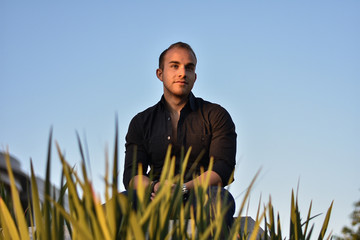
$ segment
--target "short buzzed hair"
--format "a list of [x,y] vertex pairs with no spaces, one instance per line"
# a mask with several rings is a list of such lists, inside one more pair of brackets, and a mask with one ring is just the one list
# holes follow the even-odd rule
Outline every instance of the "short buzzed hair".
[[175,48],[181,48],[186,49],[192,53],[195,58],[195,60],[197,60],[195,52],[193,50],[189,44],[182,42],[178,42],[171,45],[165,50],[162,52],[159,58],[159,68],[162,69],[163,69],[164,65],[164,58],[167,52],[172,49]]

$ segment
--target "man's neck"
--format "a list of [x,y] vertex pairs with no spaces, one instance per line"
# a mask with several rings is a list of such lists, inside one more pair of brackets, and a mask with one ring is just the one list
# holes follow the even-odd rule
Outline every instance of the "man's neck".
[[186,104],[188,100],[188,96],[184,97],[168,96],[164,95],[166,102],[167,107],[170,112],[170,113],[179,115],[181,110]]

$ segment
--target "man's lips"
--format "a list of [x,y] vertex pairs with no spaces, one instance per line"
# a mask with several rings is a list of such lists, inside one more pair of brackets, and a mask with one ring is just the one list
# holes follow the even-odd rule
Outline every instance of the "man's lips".
[[188,82],[184,81],[175,81],[175,83],[182,84],[188,84]]

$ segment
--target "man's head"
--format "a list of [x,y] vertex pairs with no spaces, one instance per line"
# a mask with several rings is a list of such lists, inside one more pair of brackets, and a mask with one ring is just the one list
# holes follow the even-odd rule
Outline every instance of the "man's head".
[[197,60],[195,52],[193,50],[189,44],[182,42],[178,42],[171,45],[165,50],[162,52],[159,58],[159,68],[162,69],[163,69],[164,65],[164,60],[166,53],[170,50],[174,48],[180,48],[188,50],[194,57],[196,61]]
[[165,100],[175,97],[177,99],[186,99],[191,91],[196,80],[197,76],[195,72],[197,60],[194,52],[189,45],[181,42],[172,45],[161,54],[159,61],[159,67],[156,71],[156,74],[159,80],[163,82]]

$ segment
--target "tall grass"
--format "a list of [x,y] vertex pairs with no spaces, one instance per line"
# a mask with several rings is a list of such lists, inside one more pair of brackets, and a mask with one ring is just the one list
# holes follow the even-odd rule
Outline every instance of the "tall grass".
[[[231,229],[226,229],[224,222],[224,217],[227,206],[222,206],[220,201],[216,203],[215,209],[212,209],[206,190],[209,184],[209,178],[201,182],[196,182],[193,195],[196,199],[198,208],[194,209],[190,201],[183,203],[181,187],[184,177],[184,171],[191,148],[184,157],[180,175],[174,175],[175,158],[170,155],[170,148],[167,153],[163,170],[160,180],[161,186],[155,198],[151,201],[149,197],[150,191],[140,182],[138,190],[126,196],[118,193],[118,133],[116,129],[111,181],[108,167],[106,167],[105,178],[105,190],[104,195],[106,204],[101,203],[100,198],[96,193],[91,182],[88,178],[81,142],[78,137],[80,153],[83,160],[81,164],[81,176],[67,162],[57,142],[56,149],[62,165],[62,172],[65,183],[61,182],[60,196],[51,195],[50,173],[52,133],[49,138],[47,165],[44,194],[47,198],[41,203],[33,167],[31,162],[31,205],[29,206],[30,222],[26,220],[20,201],[8,155],[6,159],[8,173],[11,183],[11,202],[5,203],[3,199],[4,193],[0,198],[0,239],[65,239],[65,229],[72,239],[134,239],[138,240],[147,239],[269,239],[283,239],[279,214],[275,219],[273,206],[271,200],[263,207],[259,206],[253,229],[248,229],[247,221],[241,221],[241,217],[248,203],[250,192],[258,174],[254,177],[242,199],[237,216]],[[291,194],[290,229],[288,239],[310,239],[313,235],[313,224],[310,228],[311,214],[311,204],[305,221],[301,221],[297,197]],[[324,220],[318,239],[329,239],[331,235],[325,236],[332,207],[331,203]],[[134,196],[138,199],[136,212],[132,206]],[[64,206],[64,196],[68,198],[68,208]],[[260,231],[261,225],[264,231]]]

